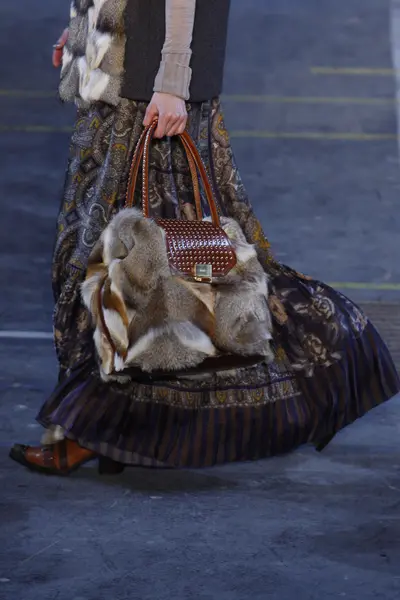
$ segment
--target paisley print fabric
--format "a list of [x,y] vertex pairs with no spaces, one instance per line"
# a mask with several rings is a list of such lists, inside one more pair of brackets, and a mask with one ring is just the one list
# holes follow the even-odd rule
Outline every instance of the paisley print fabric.
[[[260,224],[252,209],[235,162],[219,101],[189,105],[189,130],[209,171],[221,212],[239,222],[249,242],[255,245],[259,258],[269,277],[270,296],[269,303],[274,322],[274,363],[221,375],[211,374],[201,380],[181,380],[177,382],[106,384],[100,381],[94,357],[91,324],[80,299],[79,287],[84,275],[89,253],[108,221],[124,204],[131,157],[141,132],[146,105],[124,99],[116,109],[101,103],[79,111],[72,140],[63,200],[58,220],[53,264],[54,316],[54,337],[60,368],[60,384],[40,411],[39,420],[45,427],[56,424],[64,427],[68,436],[95,450],[126,462],[192,466],[271,455],[310,441],[320,441],[395,394],[400,386],[398,377],[387,349],[370,322],[354,303],[322,282],[316,281],[276,261]],[[153,143],[150,161],[150,202],[153,216],[179,218],[193,202],[190,173],[179,139],[165,139]],[[140,202],[139,185],[135,201]]]

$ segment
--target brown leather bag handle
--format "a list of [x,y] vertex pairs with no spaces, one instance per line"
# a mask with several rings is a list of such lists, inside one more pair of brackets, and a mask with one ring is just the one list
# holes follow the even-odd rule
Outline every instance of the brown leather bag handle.
[[201,202],[201,195],[198,174],[195,161],[194,160],[186,145],[186,143],[182,137],[181,140],[183,142],[191,174],[192,184],[194,195],[196,216],[198,221],[201,221],[203,217],[203,214]]
[[131,165],[129,179],[126,196],[125,208],[132,208],[134,204],[134,195],[137,183],[137,179],[140,165],[143,157],[144,149],[144,144],[147,132],[146,128],[142,133],[136,146],[132,160]]
[[[136,189],[139,170],[144,154],[146,143],[146,137],[150,128],[157,126],[157,121],[154,121],[150,126],[145,129],[142,133],[135,150],[131,165],[130,176],[127,190],[125,208],[131,208],[134,203],[134,194]],[[189,165],[194,193],[197,220],[202,220],[201,196],[196,166],[190,154],[187,155]]]
[[[143,213],[145,217],[150,217],[149,200],[149,158],[150,148],[154,133],[157,126],[157,121],[154,121],[151,125],[145,128],[137,144],[131,164],[130,177],[128,185],[125,206],[129,208],[134,205],[134,195],[136,187],[138,174],[140,165],[143,158],[143,187],[142,191]],[[183,134],[179,135],[186,154],[192,179],[195,201],[197,219],[202,220],[201,200],[198,173],[202,182],[210,210],[213,223],[219,227],[219,216],[211,185],[204,165],[195,144],[188,133],[184,132]]]
[[201,181],[203,185],[211,215],[212,222],[217,226],[220,226],[220,220],[217,206],[212,188],[212,186],[202,159],[194,142],[188,133],[186,131],[180,136],[182,141],[186,146],[186,150],[190,152],[193,160],[199,173]]
[[[157,126],[157,120],[149,127],[145,137],[143,148],[143,183],[142,187],[143,207],[143,215],[148,218],[150,217],[149,194],[149,173],[150,151],[151,144],[155,130]],[[196,166],[195,162],[190,151],[187,148],[187,143],[182,139],[188,162],[191,175],[194,194],[197,220],[202,220],[202,213],[200,189]]]

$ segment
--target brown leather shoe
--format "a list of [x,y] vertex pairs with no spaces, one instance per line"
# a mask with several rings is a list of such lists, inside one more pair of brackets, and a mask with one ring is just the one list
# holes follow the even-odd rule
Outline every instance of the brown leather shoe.
[[67,475],[76,470],[85,463],[96,458],[97,455],[92,451],[81,447],[75,442],[69,439],[65,439],[61,441],[51,445],[38,446],[38,447],[16,444],[12,447],[9,455],[10,458],[32,470],[47,474],[62,475]]
[[106,457],[99,456],[94,452],[80,446],[74,441],[65,439],[54,444],[34,447],[19,444],[15,444],[11,449],[9,455],[12,459],[33,471],[39,472],[50,475],[68,475],[84,464],[94,459],[98,458],[99,462],[99,473],[102,475],[112,475],[121,473],[124,469],[125,465],[114,461]]

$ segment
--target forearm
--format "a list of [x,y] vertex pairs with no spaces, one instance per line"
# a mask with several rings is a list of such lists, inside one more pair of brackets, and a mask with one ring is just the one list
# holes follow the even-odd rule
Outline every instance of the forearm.
[[166,6],[166,37],[162,52],[162,58],[159,71],[155,81],[154,91],[172,94],[187,100],[189,99],[189,89],[191,77],[190,61],[191,59],[191,46],[195,16],[196,0],[165,0]]

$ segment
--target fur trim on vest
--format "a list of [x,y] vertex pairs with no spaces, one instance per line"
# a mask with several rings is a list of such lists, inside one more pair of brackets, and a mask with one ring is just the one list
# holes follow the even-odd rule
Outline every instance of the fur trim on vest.
[[119,103],[124,66],[124,59],[126,38],[124,31],[124,13],[127,0],[72,0],[70,16],[69,33],[69,38],[63,54],[63,61],[59,91],[60,96],[63,101],[75,101],[78,105],[83,106],[99,100],[115,106]]

